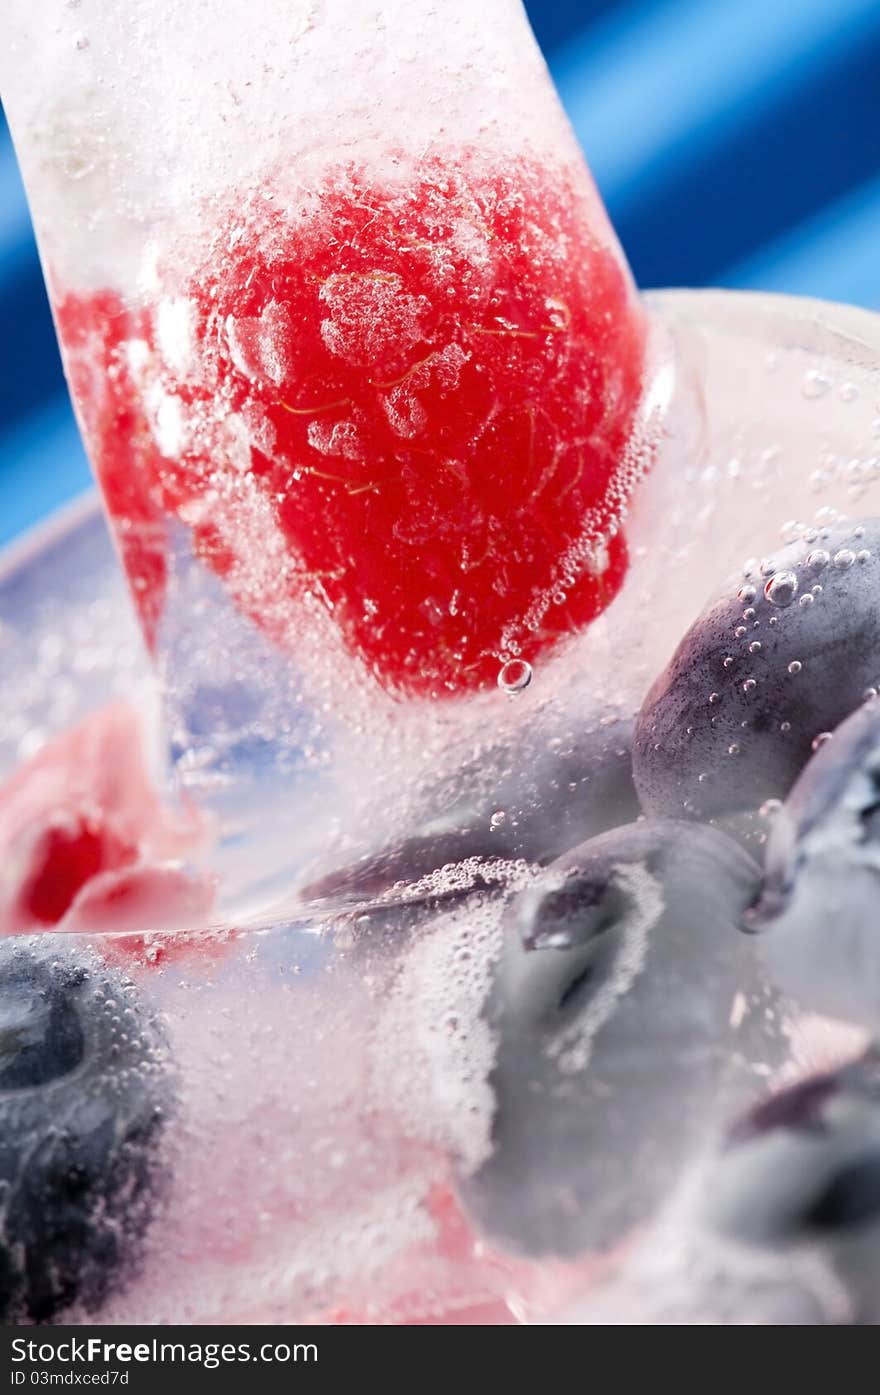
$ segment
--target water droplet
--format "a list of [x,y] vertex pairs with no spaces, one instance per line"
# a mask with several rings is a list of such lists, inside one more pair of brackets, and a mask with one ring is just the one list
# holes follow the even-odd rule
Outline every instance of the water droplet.
[[841,570],[848,569],[855,562],[855,554],[852,550],[844,548],[839,550],[834,556],[833,562],[835,567]]
[[728,754],[732,756],[739,754],[741,749],[739,743],[731,743],[728,749]]
[[823,569],[827,566],[830,560],[830,554],[826,551],[822,549],[817,549],[810,552],[805,559],[806,566],[814,571],[819,571]]
[[495,810],[490,817],[490,828],[495,829],[501,826],[506,820],[506,812],[503,810]]
[[739,589],[737,595],[738,599],[745,605],[750,604],[756,597],[756,590],[754,586],[750,585],[745,585]]
[[762,647],[761,642],[756,640],[751,642],[748,647],[750,653],[757,653],[761,651]]
[[780,725],[779,729],[782,734],[788,734],[791,730],[791,723],[788,721],[783,721]]
[[857,525],[853,531],[853,538],[857,540],[862,539],[865,534],[865,529],[863,525]]
[[817,583],[811,589],[811,594],[816,597],[817,597],[823,593],[823,589],[822,585]]
[[746,627],[743,625],[741,625],[736,627],[734,631],[735,637],[741,638],[746,635],[747,631]]
[[812,593],[806,593],[799,598],[799,606],[802,608],[806,608],[810,606],[815,602]]
[[765,577],[773,575],[776,569],[775,564],[769,559],[765,558],[760,561],[759,568],[760,574]]
[[713,705],[717,704],[720,700],[720,695],[716,692],[712,692],[709,696],[708,702]]
[[752,677],[744,681],[742,685],[742,691],[747,694],[753,692],[757,686],[757,682]]
[[707,782],[709,777],[706,772],[703,772],[698,775],[698,783],[702,784]]
[[792,675],[798,675],[802,670],[802,661],[794,660],[788,664],[788,672]]
[[861,564],[868,562],[871,558],[872,555],[869,549],[861,549],[856,556],[856,560]]
[[814,752],[818,750],[822,746],[832,739],[832,733],[827,731],[818,734],[813,740],[811,744]]
[[723,668],[728,669],[733,666],[734,662],[734,658],[731,656],[726,656],[723,661]]
[[765,586],[764,593],[769,603],[782,607],[789,606],[795,598],[798,588],[798,580],[796,574],[792,571],[781,571],[770,577]]
[[813,369],[806,373],[802,381],[802,395],[809,400],[813,400],[823,397],[831,388],[832,384],[829,378],[818,370]]
[[860,390],[857,384],[848,380],[840,386],[839,395],[841,401],[848,403],[857,400],[860,395]]
[[756,612],[753,607],[747,607],[743,612],[742,618],[745,620],[754,620]]
[[760,806],[759,813],[762,818],[769,819],[774,817],[779,813],[782,808],[782,802],[778,799],[768,799]]
[[87,35],[83,32],[79,32],[75,37],[75,46],[77,50],[82,51],[89,49],[90,41]]
[[751,576],[758,566],[758,561],[756,558],[752,557],[745,562],[742,569],[744,577],[748,578]]
[[499,673],[497,682],[500,689],[512,694],[521,692],[530,684],[533,674],[532,666],[526,661],[521,659],[513,659],[504,664]]
[[870,686],[863,692],[863,701],[871,701],[877,697],[879,689],[875,686]]

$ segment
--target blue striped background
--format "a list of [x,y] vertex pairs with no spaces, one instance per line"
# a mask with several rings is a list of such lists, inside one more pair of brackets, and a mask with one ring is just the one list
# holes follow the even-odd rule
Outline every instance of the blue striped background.
[[[527,0],[529,14],[639,282],[644,286],[713,284],[803,293],[880,308],[880,0],[542,0]],[[67,402],[28,215],[8,135],[0,124],[0,542],[12,537],[88,484],[88,469]]]

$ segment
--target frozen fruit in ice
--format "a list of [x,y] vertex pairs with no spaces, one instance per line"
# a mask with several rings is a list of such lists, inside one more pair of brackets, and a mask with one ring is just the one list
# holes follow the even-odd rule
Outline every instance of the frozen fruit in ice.
[[105,932],[126,936],[148,931],[167,933],[206,926],[214,903],[214,888],[211,880],[177,864],[139,864],[96,876],[86,885],[60,924],[64,932],[100,934]]
[[181,860],[201,849],[206,832],[196,816],[163,807],[146,767],[141,721],[132,708],[119,703],[92,715],[79,725],[50,742],[0,789],[0,851],[4,870],[0,882],[0,934],[17,934],[50,927],[94,933],[101,929],[129,931],[205,924],[213,897],[213,885],[203,876],[186,868]]
[[783,1246],[810,1246],[832,1262],[852,1301],[856,1321],[874,1321],[880,1316],[878,1293],[880,1242],[880,1058],[874,1049],[836,1071],[807,1078],[763,1102],[733,1129],[726,1144],[707,1167],[701,1195],[702,1215],[718,1232],[744,1244],[778,1250]]
[[[619,523],[635,473],[627,454],[642,386],[646,321],[614,250],[596,239],[577,177],[523,158],[492,165],[472,151],[454,157],[428,154],[413,168],[391,162],[382,180],[353,166],[327,171],[318,191],[288,195],[282,171],[220,215],[211,240],[160,270],[168,296],[135,324],[122,361],[114,327],[108,341],[106,297],[69,296],[58,313],[97,469],[120,536],[153,538],[153,509],[165,510],[188,525],[195,553],[223,579],[239,605],[276,640],[296,651],[302,644],[304,597],[327,616],[348,650],[389,690],[413,696],[494,688],[504,660],[534,661],[605,608],[622,583],[627,555]],[[109,394],[89,379],[90,334],[102,352],[123,364]],[[140,448],[144,420],[153,440]]]
[[880,677],[880,520],[869,519],[859,523],[839,523],[823,530],[811,541],[801,538],[730,582],[720,596],[703,611],[648,694],[639,715],[633,749],[634,776],[644,808],[652,814],[707,817],[756,808],[769,798],[784,798],[811,753],[814,741],[854,711]]
[[485,1013],[498,1045],[490,1081],[495,1097],[491,1154],[474,1175],[462,1180],[462,1195],[473,1216],[496,1240],[531,1255],[568,1255],[612,1245],[655,1210],[691,1152],[709,1132],[726,1092],[737,1092],[743,1085],[724,1075],[735,1042],[759,1056],[767,1043],[748,1017],[760,1002],[749,946],[737,927],[759,884],[759,869],[744,851],[719,831],[678,821],[632,824],[591,840],[556,862],[512,903]]
[[77,1303],[94,1312],[135,1263],[165,1174],[160,1149],[164,1121],[173,1101],[172,1077],[164,1034],[127,979],[103,966],[97,957],[60,935],[46,934],[0,941],[0,1319],[47,1321]]
[[167,565],[161,459],[138,383],[139,368],[150,351],[152,332],[147,310],[129,311],[115,292],[103,290],[85,298],[71,293],[55,297],[55,315],[65,351],[67,372],[78,413],[96,469],[148,647],[155,648],[167,584]]
[[762,1102],[734,1127],[711,1189],[711,1210],[717,1224],[742,1239],[755,1243],[766,1243],[855,1226],[869,1219],[880,1219],[880,1075],[876,1054],[869,1052],[864,1059],[832,1073],[806,1078]]
[[762,898],[750,919],[768,968],[782,989],[810,1008],[875,1029],[880,1025],[880,942],[877,931],[877,908],[880,895],[880,702],[871,699],[835,730],[832,739],[819,745],[770,827]]
[[50,926],[61,920],[84,885],[102,872],[120,867],[132,861],[136,851],[133,845],[118,838],[103,823],[97,812],[73,812],[67,815],[59,810],[36,836],[30,850],[29,864],[20,890],[19,904],[22,914],[22,929],[36,922]]
[[[304,890],[304,897],[373,898],[410,885],[446,867],[472,858],[485,862],[500,859],[545,863],[588,838],[635,817],[639,809],[631,774],[632,721],[614,713],[579,724],[547,725],[539,720],[504,741],[486,741],[470,759],[432,787],[409,818],[418,830],[321,877]],[[485,891],[490,885],[475,864],[473,882]],[[501,890],[504,880],[495,877],[494,884]]]

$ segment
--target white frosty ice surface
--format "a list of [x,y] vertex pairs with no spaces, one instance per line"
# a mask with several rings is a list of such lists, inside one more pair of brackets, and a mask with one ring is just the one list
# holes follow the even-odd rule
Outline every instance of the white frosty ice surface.
[[[325,163],[353,157],[389,171],[394,150],[420,154],[436,145],[476,144],[481,150],[574,150],[573,141],[524,17],[508,0],[446,0],[429,6],[397,0],[149,0],[133,5],[92,0],[87,11],[8,0],[4,13],[5,44],[0,51],[0,83],[35,212],[44,258],[66,284],[108,283],[134,292],[148,241],[176,222],[209,215],[211,201],[222,189],[249,187],[268,166],[281,162],[292,188],[309,188]],[[612,237],[596,200],[596,223]]]

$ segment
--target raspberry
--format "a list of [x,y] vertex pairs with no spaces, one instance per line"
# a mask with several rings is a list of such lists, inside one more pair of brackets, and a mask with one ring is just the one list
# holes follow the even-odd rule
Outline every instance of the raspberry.
[[[90,323],[101,356],[113,358],[112,386],[102,394],[72,383],[90,406],[82,409],[98,471],[152,633],[165,579],[151,545],[158,508],[173,511],[191,527],[195,552],[226,582],[239,604],[280,642],[295,648],[307,592],[329,613],[346,646],[388,690],[407,696],[451,694],[495,685],[501,664],[515,654],[530,663],[601,613],[620,587],[627,564],[619,517],[630,483],[624,461],[642,385],[645,326],[630,284],[613,252],[593,236],[582,191],[567,174],[522,159],[491,167],[462,154],[455,163],[427,156],[412,174],[381,182],[353,167],[328,173],[319,193],[289,204],[273,188],[237,202],[199,258],[181,256],[194,271],[182,279],[161,270],[172,295],[146,315],[132,315],[128,330],[155,349],[151,409],[106,326],[108,294],[66,302],[58,316],[68,346]],[[148,548],[126,553],[125,535],[142,535]],[[142,432],[151,421],[152,448]]]

